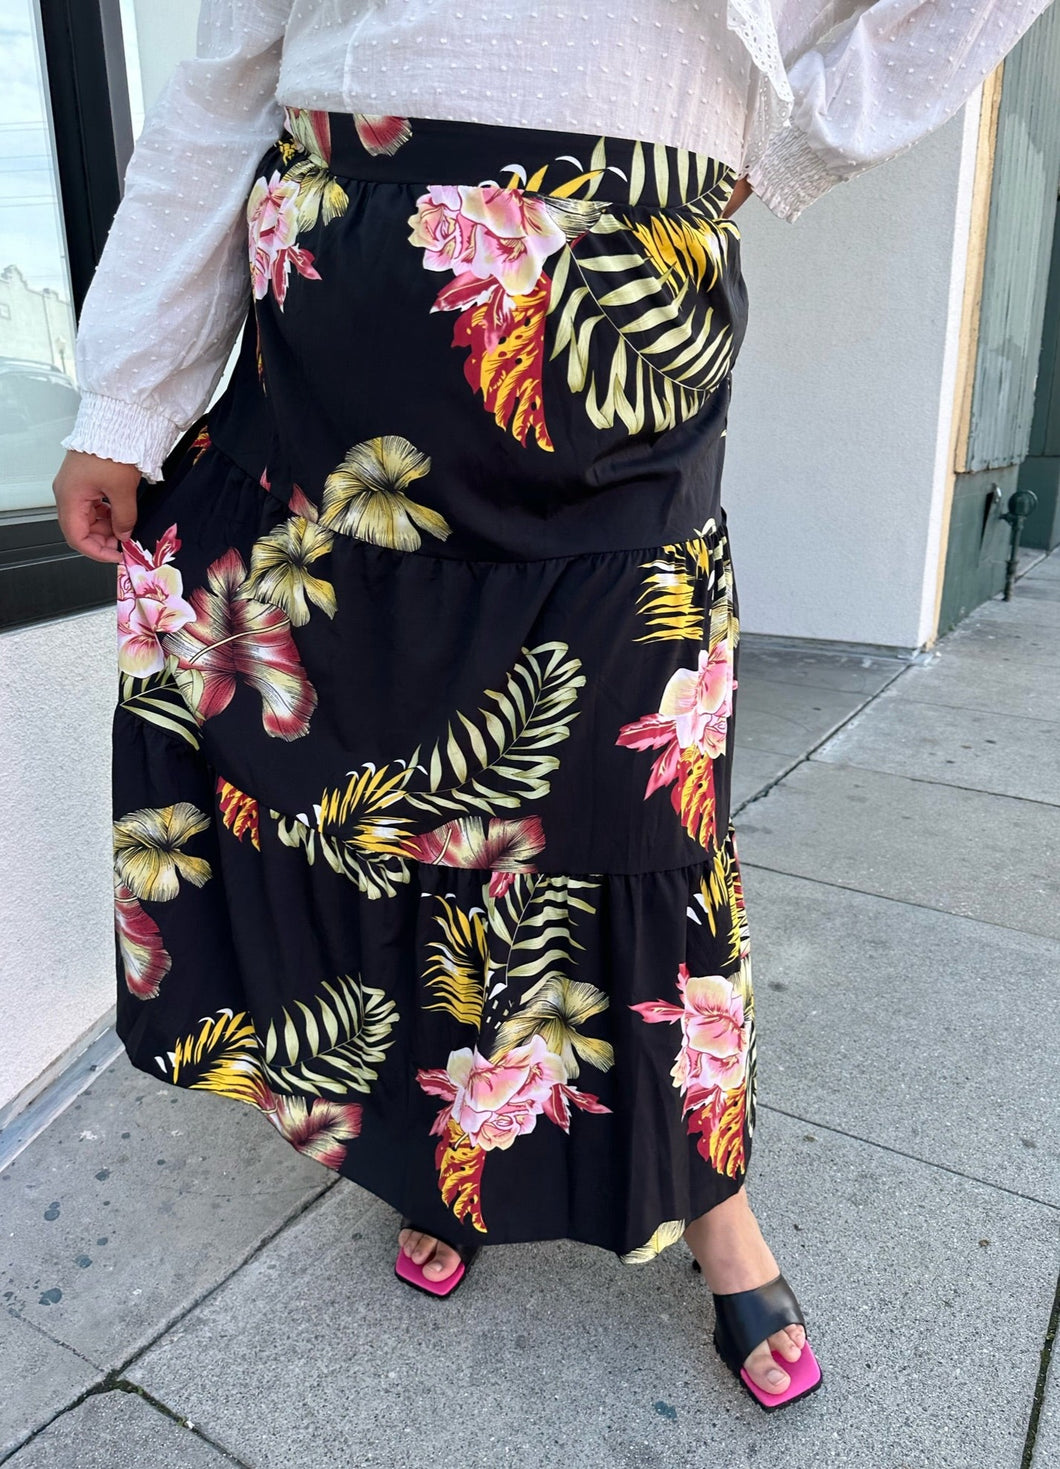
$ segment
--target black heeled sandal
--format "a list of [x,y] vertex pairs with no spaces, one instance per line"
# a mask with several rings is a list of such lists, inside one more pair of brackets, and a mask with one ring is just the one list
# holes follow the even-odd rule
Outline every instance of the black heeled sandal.
[[[713,1343],[719,1355],[745,1389],[761,1408],[770,1412],[806,1396],[818,1389],[823,1381],[823,1373],[807,1338],[797,1361],[788,1361],[773,1349],[773,1359],[790,1377],[789,1385],[780,1393],[771,1393],[755,1384],[743,1365],[750,1353],[770,1336],[787,1325],[798,1324],[805,1328],[805,1320],[794,1291],[781,1272],[774,1279],[754,1288],[728,1293],[712,1293],[715,1311]],[[693,1261],[693,1268],[702,1274],[697,1260]]]
[[460,1259],[460,1264],[443,1280],[435,1281],[426,1276],[421,1266],[415,1263],[400,1246],[395,1264],[395,1275],[404,1283],[436,1298],[448,1298],[464,1279],[471,1264],[480,1247],[476,1245],[460,1245],[444,1239],[433,1231],[404,1217],[399,1228],[428,1234],[455,1250]]

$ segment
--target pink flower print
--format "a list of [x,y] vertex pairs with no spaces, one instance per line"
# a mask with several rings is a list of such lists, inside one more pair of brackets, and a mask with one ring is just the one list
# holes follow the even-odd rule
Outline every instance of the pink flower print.
[[418,212],[408,220],[412,226],[411,243],[425,250],[424,267],[434,271],[457,270],[464,266],[469,267],[474,257],[474,224],[463,216],[460,186],[435,186],[417,200]]
[[432,1136],[444,1134],[451,1119],[474,1146],[484,1151],[509,1149],[516,1138],[532,1131],[540,1114],[568,1130],[570,1102],[587,1111],[609,1112],[595,1097],[566,1084],[566,1071],[560,1056],[550,1053],[541,1034],[536,1034],[525,1044],[508,1051],[492,1063],[475,1048],[451,1052],[446,1070],[419,1071],[416,1078],[426,1092],[443,1097],[450,1104],[441,1110],[431,1129]]
[[[434,186],[418,200],[418,214],[410,218],[412,243],[425,249],[424,266],[434,270],[453,269],[465,294],[474,290],[473,281],[497,283],[509,297],[528,294],[540,278],[545,260],[565,244],[565,236],[552,217],[544,201],[535,198],[527,199],[521,190],[487,186],[453,186]],[[489,294],[479,289],[480,300]],[[460,300],[461,308],[471,303]],[[443,309],[455,309],[455,302]]]
[[[463,369],[472,389],[479,391],[499,426],[511,430],[523,445],[532,428],[540,447],[551,452],[553,445],[545,426],[541,383],[546,319],[551,283],[543,267],[548,257],[566,245],[566,237],[540,197],[527,198],[522,190],[491,185],[433,185],[417,201],[417,213],[409,218],[411,243],[424,250],[424,266],[431,271],[453,271],[453,278],[437,292],[431,312],[458,312],[453,345],[472,349]],[[514,333],[516,343],[495,362],[491,355]]]
[[674,1086],[680,1089],[684,1098],[683,1113],[721,1102],[721,1094],[737,1090],[744,1084],[750,1021],[745,1018],[743,1001],[731,981],[721,976],[690,976],[686,964],[680,964],[677,982],[682,1001],[680,1006],[661,1001],[644,1002],[630,1007],[652,1023],[681,1022],[682,1044],[671,1072]]
[[299,184],[283,179],[277,169],[267,182],[262,176],[254,184],[247,201],[246,213],[248,224],[250,266],[254,299],[264,299],[271,282],[277,302],[282,309],[286,294],[290,269],[293,264],[300,275],[310,279],[321,279],[313,263],[312,252],[297,246]]
[[480,227],[475,234],[475,249],[470,269],[481,278],[495,278],[511,296],[526,295],[539,280],[545,260],[563,246],[566,238],[541,199],[527,199],[521,190],[490,186],[479,188],[461,187],[464,217]]
[[732,711],[732,691],[736,686],[732,676],[732,652],[728,643],[720,643],[708,652],[701,648],[697,670],[679,669],[670,677],[663,694],[659,712],[662,719],[672,719],[678,747],[683,750],[693,745],[714,759],[725,749],[727,721]]
[[670,800],[687,828],[704,846],[713,830],[713,794],[706,805],[685,811],[682,803],[687,783],[713,793],[712,777],[695,768],[725,753],[729,718],[732,712],[732,691],[738,686],[732,677],[733,661],[731,645],[723,641],[710,650],[700,649],[697,669],[677,669],[667,681],[658,711],[621,727],[615,744],[632,749],[660,749],[647,780],[645,800],[662,787],[673,786]]
[[163,669],[166,654],[160,639],[162,634],[176,631],[195,618],[195,609],[182,595],[183,587],[180,569],[169,564],[181,544],[174,523],[156,543],[155,551],[149,554],[140,543],[131,539],[122,542],[122,558],[117,567],[117,621],[119,670],[137,677],[144,677]]
[[451,1115],[472,1143],[485,1151],[509,1148],[517,1137],[533,1130],[553,1087],[566,1081],[566,1073],[560,1058],[549,1053],[542,1037],[535,1034],[527,1044],[511,1051],[499,1062],[491,1063],[476,1050],[456,1051],[450,1055],[447,1071],[454,1087]]

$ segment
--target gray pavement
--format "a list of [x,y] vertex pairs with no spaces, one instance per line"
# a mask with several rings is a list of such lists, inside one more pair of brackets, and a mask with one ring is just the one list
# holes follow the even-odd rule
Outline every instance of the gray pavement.
[[760,1222],[800,1300],[827,1380],[812,1399],[767,1417],[735,1386],[710,1349],[710,1300],[682,1244],[640,1270],[568,1241],[486,1251],[452,1301],[436,1303],[399,1288],[392,1275],[396,1216],[385,1204],[295,1152],[249,1106],[160,1085],[119,1057],[1,1172],[0,1460],[20,1469],[192,1469],[369,1466],[452,1469],[497,1462],[561,1469],[1060,1469],[1060,1366],[1046,1367],[1057,1288],[1060,1170],[1056,1060],[1060,985],[1060,551],[1024,573],[1011,603],[986,603],[919,663],[746,639],[741,651],[735,820],[748,900],[760,1040],[760,1110],[748,1187]]

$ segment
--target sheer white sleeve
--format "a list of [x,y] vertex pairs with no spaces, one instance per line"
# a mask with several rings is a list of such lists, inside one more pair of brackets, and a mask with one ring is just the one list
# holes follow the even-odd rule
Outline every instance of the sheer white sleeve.
[[249,291],[245,204],[257,162],[282,125],[283,107],[274,99],[289,0],[201,0],[195,56],[180,62],[146,115],[126,172],[123,194],[82,307],[74,350],[81,400],[75,424],[62,446],[137,465],[152,484],[160,481],[162,461],[179,436],[205,409],[220,379],[244,316]]
[[955,114],[971,94],[1017,42],[1051,0],[879,0],[876,4],[858,5],[813,45],[784,58],[794,101],[788,124],[774,132],[762,156],[747,170],[751,186],[773,212],[789,221],[834,185],[904,151]]

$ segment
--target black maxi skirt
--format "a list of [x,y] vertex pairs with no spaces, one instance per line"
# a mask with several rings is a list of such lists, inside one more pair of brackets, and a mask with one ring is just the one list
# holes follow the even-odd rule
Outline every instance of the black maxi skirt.
[[236,366],[224,393],[169,453],[161,484],[140,483],[137,521],[118,566],[118,695],[112,733],[119,1036],[135,1066],[176,1086],[216,1092],[256,1107],[291,1144],[451,1242],[490,1243],[571,1237],[640,1264],[680,1238],[684,1225],[739,1189],[748,1168],[755,1107],[755,1036],[748,933],[729,800],[740,623],[720,488],[732,365],[747,324],[737,225],[721,216],[736,178],[732,167],[693,152],[610,137],[288,108],[246,200],[248,310]]

